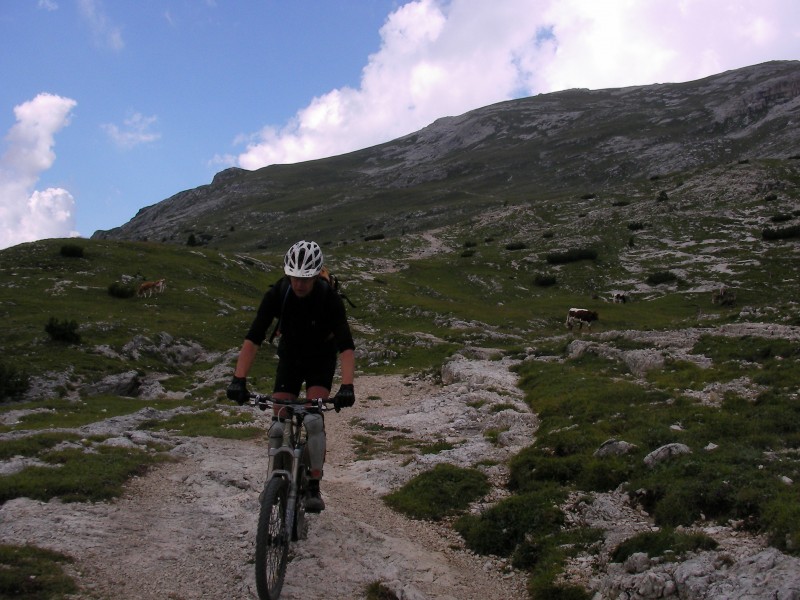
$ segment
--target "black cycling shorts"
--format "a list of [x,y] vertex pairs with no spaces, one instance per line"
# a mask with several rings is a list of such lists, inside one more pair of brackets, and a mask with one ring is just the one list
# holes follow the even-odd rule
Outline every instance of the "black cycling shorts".
[[331,391],[336,365],[337,355],[335,354],[302,359],[297,359],[281,357],[278,363],[274,388],[273,392],[284,392],[298,397],[304,382],[307,388],[314,386],[319,386]]

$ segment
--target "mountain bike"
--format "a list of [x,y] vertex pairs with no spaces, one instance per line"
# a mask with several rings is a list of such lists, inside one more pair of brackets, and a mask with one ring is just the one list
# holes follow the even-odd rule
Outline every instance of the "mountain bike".
[[278,600],[285,577],[290,542],[306,538],[307,532],[305,501],[310,465],[306,445],[308,436],[303,422],[307,414],[320,414],[332,409],[333,399],[322,399],[306,400],[302,403],[278,401],[267,395],[251,393],[250,404],[264,410],[280,406],[280,413],[277,418],[284,423],[282,445],[277,448],[270,448],[267,480],[260,496],[260,510],[256,536],[255,556],[256,586],[260,600]]

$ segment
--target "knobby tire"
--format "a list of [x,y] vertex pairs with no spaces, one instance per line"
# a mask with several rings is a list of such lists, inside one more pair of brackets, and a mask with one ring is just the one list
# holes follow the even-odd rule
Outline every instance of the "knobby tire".
[[281,591],[286,571],[291,533],[286,524],[286,511],[289,485],[287,480],[281,477],[274,477],[267,482],[260,501],[260,511],[256,537],[255,559],[256,577],[256,586],[260,600],[278,600]]

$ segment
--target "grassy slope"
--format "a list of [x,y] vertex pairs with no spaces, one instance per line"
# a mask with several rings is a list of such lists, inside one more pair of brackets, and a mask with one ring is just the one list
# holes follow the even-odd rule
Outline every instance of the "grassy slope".
[[[721,186],[704,189],[695,180],[677,177],[642,183],[635,191],[606,197],[513,199],[465,225],[449,226],[436,233],[445,250],[423,258],[413,258],[429,244],[417,236],[325,246],[331,263],[358,308],[349,310],[359,344],[370,357],[359,362],[361,372],[436,371],[446,356],[466,344],[497,347],[516,353],[523,347],[564,358],[566,307],[580,305],[601,310],[597,330],[666,330],[744,321],[798,324],[798,241],[761,241],[760,232],[775,214],[793,214],[797,209],[797,168],[731,165],[749,191],[732,203]],[[543,415],[543,432],[577,424],[576,436],[535,440],[514,466],[515,502],[535,507],[555,497],[523,499],[544,471],[558,496],[566,489],[609,489],[629,477],[652,492],[644,501],[670,525],[682,519],[687,495],[721,494],[729,488],[708,472],[727,473],[730,466],[755,476],[766,451],[781,453],[781,468],[768,469],[762,488],[797,472],[793,413],[780,422],[797,389],[798,345],[757,351],[748,357],[731,357],[732,347],[746,346],[747,339],[724,343],[711,340],[696,351],[714,357],[714,368],[700,373],[683,364],[670,365],[641,384],[618,364],[586,359],[546,365],[527,363],[520,374],[532,408]],[[249,259],[230,251],[148,243],[51,240],[17,246],[0,253],[0,348],[3,362],[37,375],[71,370],[71,380],[87,383],[131,368],[174,375],[170,390],[194,384],[208,364],[177,368],[150,354],[129,362],[104,357],[96,348],[106,345],[118,352],[138,334],[154,340],[161,332],[216,352],[237,348],[265,288],[279,276],[280,255],[252,252]],[[696,456],[662,473],[672,481],[696,481],[699,472],[710,487],[702,490],[676,484],[673,497],[638,466],[644,454],[666,441],[690,441],[694,446],[713,433],[715,443],[748,438],[746,452],[722,452],[709,461]],[[773,532],[775,543],[785,548],[800,531],[796,492],[779,488],[759,498],[730,493],[718,515],[727,519],[729,509],[761,511],[757,525]],[[682,391],[715,381],[728,381],[742,374],[765,381],[771,392],[751,407],[732,395],[718,412],[695,407]],[[106,293],[109,285],[127,278],[167,278],[167,293],[150,299],[116,298]],[[599,466],[589,458],[597,444],[614,435],[627,437],[640,448],[628,459]],[[68,345],[51,342],[43,328],[50,317],[77,321],[83,343]],[[548,253],[589,246],[598,252],[598,259],[553,266],[547,261]],[[548,570],[530,562],[531,553],[547,554],[510,538],[498,544],[525,568]],[[768,200],[748,178],[778,177],[791,184],[776,200]],[[724,282],[738,292],[734,307],[712,305],[710,289]],[[649,273],[670,269],[680,277],[674,285],[648,286],[644,282]],[[269,385],[274,359],[264,352],[253,374],[258,384]],[[633,303],[613,304],[602,301],[617,289],[633,293]],[[63,257],[59,251],[64,244],[83,245],[84,258]],[[558,284],[541,288],[532,283],[536,274],[554,275]],[[487,536],[486,523],[465,523],[461,530]],[[209,390],[194,399],[201,403],[215,399],[221,390]],[[567,381],[592,381],[580,396]],[[686,434],[677,434],[669,427],[682,416]],[[542,458],[555,443],[561,460]],[[421,342],[420,332],[436,336],[440,342]],[[659,190],[668,190],[669,200],[657,202]],[[526,247],[508,251],[508,242],[519,242]],[[384,259],[393,261],[400,269],[385,269]],[[642,414],[632,407],[658,405]],[[525,530],[506,529],[525,538]]]

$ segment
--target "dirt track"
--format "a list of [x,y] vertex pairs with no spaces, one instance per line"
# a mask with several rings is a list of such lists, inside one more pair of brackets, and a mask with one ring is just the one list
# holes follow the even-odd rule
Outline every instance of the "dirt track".
[[[263,484],[265,465],[262,446],[254,443],[205,438],[186,440],[175,450],[182,458],[131,482],[124,496],[112,504],[45,504],[21,498],[6,504],[0,513],[0,533],[6,543],[30,543],[64,552],[75,558],[74,568],[81,585],[88,591],[80,598],[178,600],[256,597],[252,561],[258,494]],[[311,518],[309,538],[296,546],[284,587],[283,599],[325,598],[329,600],[364,598],[366,585],[380,580],[403,599],[513,600],[525,598],[523,575],[504,572],[500,563],[461,550],[458,538],[439,525],[409,520],[389,510],[357,470],[353,470],[350,420],[357,412],[327,415],[328,453],[323,491],[328,510]],[[381,397],[380,408],[416,401],[403,393],[400,378],[361,377],[356,388],[360,398]],[[361,401],[360,410],[371,410],[370,403]]]

